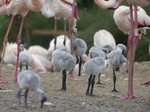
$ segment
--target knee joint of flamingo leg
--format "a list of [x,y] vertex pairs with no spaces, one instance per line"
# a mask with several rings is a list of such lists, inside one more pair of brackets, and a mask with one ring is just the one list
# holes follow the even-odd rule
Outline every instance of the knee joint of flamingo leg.
[[20,44],[21,44],[21,38],[17,38],[17,43]]
[[21,38],[22,34],[18,34],[17,38]]
[[70,20],[70,25],[73,26],[73,19]]
[[5,41],[7,44],[8,40],[8,37],[5,37],[4,39],[4,43]]

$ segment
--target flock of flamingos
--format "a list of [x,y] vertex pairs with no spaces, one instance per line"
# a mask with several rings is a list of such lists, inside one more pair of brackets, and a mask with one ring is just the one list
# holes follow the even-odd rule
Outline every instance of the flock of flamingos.
[[[39,96],[41,103],[41,108],[43,107],[43,103],[47,100],[46,95],[43,90],[39,89],[39,76],[32,71],[28,70],[28,65],[32,66],[34,69],[41,70],[45,71],[50,69],[53,71],[59,68],[62,72],[62,86],[61,90],[66,92],[66,72],[70,70],[70,78],[74,80],[80,80],[73,77],[73,71],[77,65],[78,69],[78,75],[81,76],[81,69],[85,72],[90,75],[88,81],[88,85],[86,95],[94,96],[93,91],[95,80],[95,76],[99,74],[99,78],[101,72],[107,65],[111,67],[113,71],[113,88],[112,92],[117,92],[115,82],[116,84],[116,78],[115,71],[119,70],[123,63],[126,63],[127,67],[128,79],[128,94],[125,96],[119,96],[122,98],[134,98],[133,85],[134,62],[136,47],[138,39],[142,37],[142,34],[146,34],[146,30],[150,28],[150,17],[146,13],[142,7],[150,5],[150,0],[126,0],[130,6],[125,6],[121,5],[122,0],[107,0],[109,1],[101,0],[93,0],[97,5],[103,9],[115,9],[113,17],[116,24],[120,30],[124,33],[128,35],[128,40],[127,47],[122,44],[116,45],[115,41],[112,35],[106,30],[101,30],[96,32],[94,36],[94,46],[89,50],[89,54],[86,55],[87,50],[87,46],[84,40],[77,37],[77,30],[76,26],[78,18],[78,14],[76,0],[18,0],[0,0],[0,15],[12,15],[8,28],[4,37],[3,50],[1,54],[0,73],[0,82],[7,82],[2,79],[2,66],[3,62],[12,64],[16,65],[16,69],[14,77],[14,81],[19,83],[20,89],[17,94],[19,101],[19,105],[21,105],[21,90],[26,88],[25,97],[25,106],[27,106],[27,95],[29,90],[32,90],[39,94]],[[46,18],[55,17],[55,38],[51,42],[48,50],[40,46],[31,46],[26,50],[22,44],[21,46],[21,35],[24,21],[26,14],[27,16],[28,11],[40,11]],[[17,38],[17,44],[8,43],[8,38],[9,34],[14,18],[16,14],[21,14],[22,18]],[[64,35],[56,37],[57,31],[57,20],[62,17],[64,18]],[[70,35],[66,37],[66,20],[70,21],[69,27]],[[22,66],[25,61],[26,69],[22,71]],[[143,84],[150,85],[150,80]],[[127,56],[125,59],[124,54],[127,50]],[[18,66],[20,66],[20,71],[18,76]],[[83,69],[80,67],[83,63]]]

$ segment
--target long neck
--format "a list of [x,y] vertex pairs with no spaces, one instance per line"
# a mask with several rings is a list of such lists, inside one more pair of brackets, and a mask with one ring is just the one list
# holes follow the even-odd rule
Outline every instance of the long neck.
[[39,11],[42,7],[44,3],[44,0],[31,0],[32,3],[27,2],[30,3],[28,5],[30,8],[30,10],[35,11]]
[[40,102],[45,96],[46,98],[46,93],[45,95],[44,91],[39,88],[34,91],[38,94],[39,94],[39,98]]
[[95,3],[102,8],[106,9],[109,8],[113,8],[115,5],[117,1],[118,0],[108,0],[110,1],[102,0],[94,0]]

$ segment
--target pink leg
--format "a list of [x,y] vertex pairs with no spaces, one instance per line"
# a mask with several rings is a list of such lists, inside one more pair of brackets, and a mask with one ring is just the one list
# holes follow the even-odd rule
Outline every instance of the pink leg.
[[2,69],[2,65],[5,53],[6,47],[8,41],[8,37],[10,30],[11,27],[15,16],[13,15],[12,14],[11,20],[8,27],[6,34],[4,38],[3,45],[2,57],[0,65],[0,82],[4,82],[3,83],[7,81],[4,81],[2,78],[1,80]]
[[139,38],[140,37],[136,36],[135,37],[134,30],[137,29],[137,6],[134,6],[135,16],[135,24],[133,24],[133,15],[132,11],[133,13],[132,6],[131,4],[130,6],[131,18],[132,22],[131,20],[132,30],[130,38],[130,42],[129,57],[129,61],[128,68],[129,72],[128,77],[129,78],[128,83],[128,94],[125,96],[121,96],[121,98],[133,98],[134,97],[133,88],[133,78],[134,66],[134,62],[135,56],[136,46]]
[[[73,54],[73,46],[72,43],[73,45],[72,39],[73,25],[73,19],[75,15],[74,16],[75,12],[74,14],[75,10],[75,4],[76,0],[73,0],[72,13],[71,18],[71,22],[69,27],[70,35],[71,49],[71,54]],[[70,79],[73,80],[82,80],[80,79],[74,78],[73,74],[73,70],[71,70],[70,73]]]
[[70,79],[72,80],[76,80],[80,81],[82,79],[74,78],[73,74],[73,70],[71,70],[70,73]]
[[22,18],[19,31],[17,39],[17,59],[16,66],[15,75],[13,80],[15,81],[13,82],[17,82],[18,70],[19,57],[20,51],[21,37],[23,25],[24,21],[24,17],[22,17]]

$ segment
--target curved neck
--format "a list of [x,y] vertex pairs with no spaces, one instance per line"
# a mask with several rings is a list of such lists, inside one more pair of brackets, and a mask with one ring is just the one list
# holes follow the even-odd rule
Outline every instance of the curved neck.
[[117,3],[118,5],[123,1],[121,0],[111,0],[107,1],[103,0],[94,0],[95,3],[102,8],[104,8],[104,9],[116,7]]
[[39,88],[35,90],[36,93],[40,95],[41,94],[45,92]]

